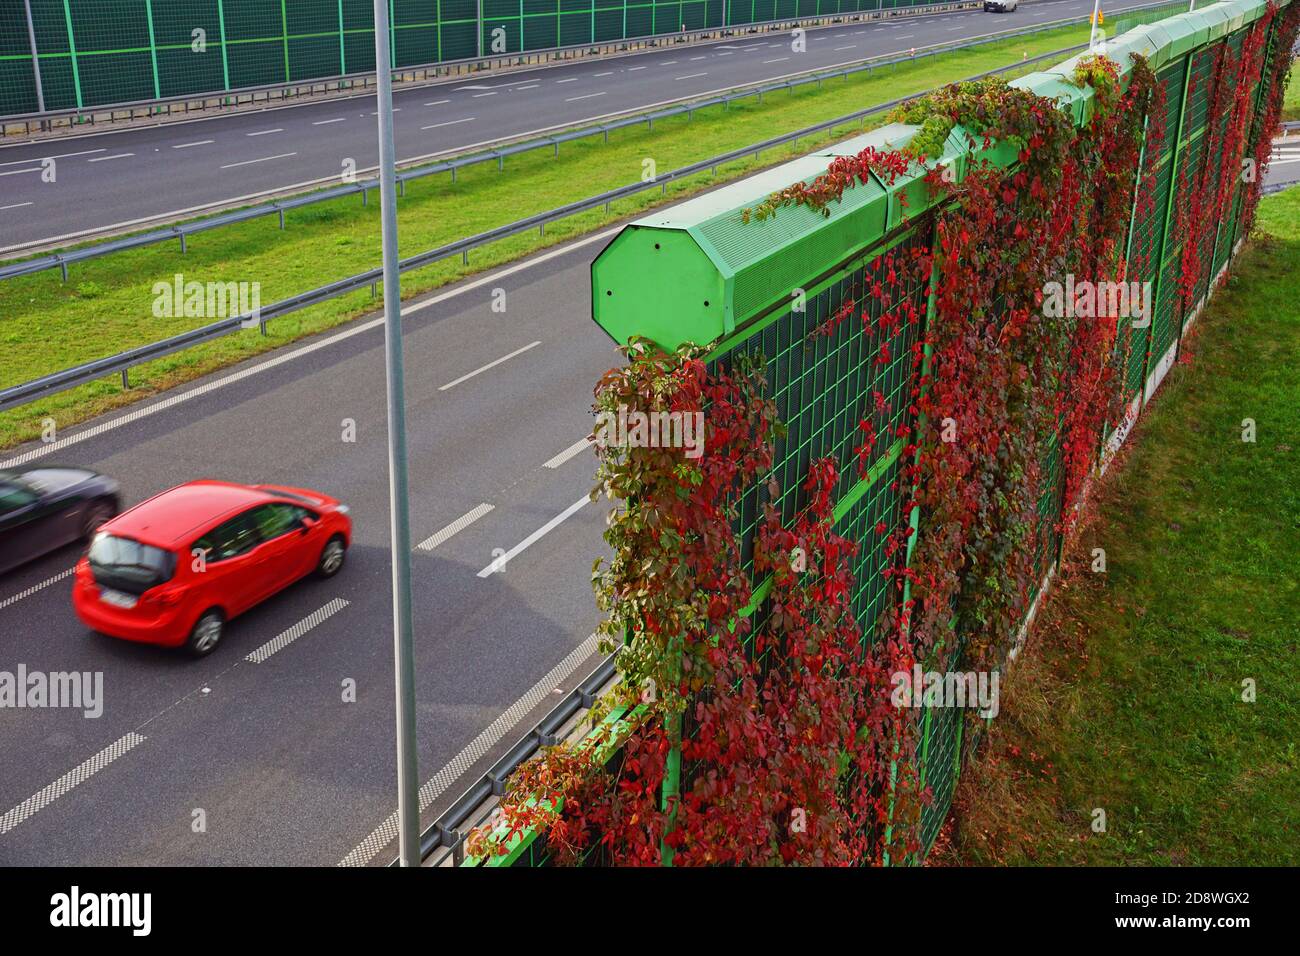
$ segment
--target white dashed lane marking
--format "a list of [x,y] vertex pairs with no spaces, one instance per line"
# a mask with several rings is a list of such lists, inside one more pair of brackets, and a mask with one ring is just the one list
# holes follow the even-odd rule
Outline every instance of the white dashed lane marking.
[[295,641],[349,604],[346,599],[336,598],[280,634],[245,657],[246,662],[261,664],[273,655]]
[[494,505],[483,502],[419,544],[417,548],[424,551],[431,551],[442,544],[480,518],[494,510]]
[[50,586],[71,576],[75,570],[75,566],[65,570],[54,576],[0,601],[0,610],[10,606]]
[[111,763],[143,742],[146,738],[132,731],[116,741],[0,817],[0,836],[8,832],[85,781]]
[[590,438],[584,438],[544,463],[543,467],[550,469],[557,469],[574,457],[593,444]]

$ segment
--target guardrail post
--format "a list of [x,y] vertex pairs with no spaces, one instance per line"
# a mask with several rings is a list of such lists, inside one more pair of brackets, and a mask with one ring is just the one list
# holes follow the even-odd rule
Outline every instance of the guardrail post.
[[125,368],[121,370],[121,376],[122,388],[127,391],[130,388],[129,377],[129,370]]
[[279,226],[280,230],[285,230],[285,213],[283,208],[278,209],[279,222]]

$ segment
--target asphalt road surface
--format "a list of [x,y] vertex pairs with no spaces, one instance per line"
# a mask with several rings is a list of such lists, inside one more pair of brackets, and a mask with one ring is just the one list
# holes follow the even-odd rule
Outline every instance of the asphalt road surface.
[[[120,478],[127,505],[182,481],[204,476],[318,487],[351,505],[356,537],[343,572],[329,581],[305,580],[232,623],[219,650],[201,661],[92,634],[77,621],[69,603],[75,546],[0,578],[0,671],[90,671],[104,674],[104,715],[87,719],[79,710],[0,710],[0,864],[338,864],[395,809],[390,576],[382,326],[363,320],[63,435],[60,444],[19,447],[0,461],[76,462]],[[594,383],[618,356],[589,318],[588,267],[610,233],[523,262],[405,306],[419,751],[422,782],[431,778],[567,656],[573,666],[597,657],[580,649],[599,619],[589,583],[592,559],[601,553],[606,502],[579,504],[591,487],[595,453],[585,446]],[[244,657],[322,609],[327,616],[260,664]],[[506,313],[491,311],[494,288],[506,289]],[[356,443],[343,442],[344,419],[356,422]],[[345,680],[356,681],[357,703],[343,702]],[[207,832],[193,832],[201,809]],[[489,571],[504,552],[504,571]]]
[[[183,215],[300,186],[337,180],[347,160],[363,171],[378,162],[373,95],[50,140],[33,144],[0,147],[0,252]],[[499,139],[558,129],[728,88],[923,47],[1091,13],[1093,0],[1034,0],[1009,15],[971,11],[809,30],[806,52],[793,53],[788,35],[769,34],[516,72],[398,91],[394,98],[397,153],[402,162],[491,143]],[[55,159],[55,182],[42,181],[42,160]],[[1142,4],[1125,0],[1109,12]]]
[[1274,140],[1271,161],[1265,174],[1264,185],[1266,190],[1275,190],[1290,186],[1300,180],[1300,129],[1286,137]]

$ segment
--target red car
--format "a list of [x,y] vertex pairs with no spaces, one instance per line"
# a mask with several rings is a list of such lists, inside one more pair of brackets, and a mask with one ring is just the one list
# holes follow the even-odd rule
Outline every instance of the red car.
[[247,485],[204,480],[185,483],[148,499],[102,525],[76,569],[72,603],[80,620],[96,631],[127,640],[173,647],[184,645],[195,657],[214,651],[228,621],[310,573],[329,578],[340,571],[352,536],[348,508],[321,492],[268,485]]

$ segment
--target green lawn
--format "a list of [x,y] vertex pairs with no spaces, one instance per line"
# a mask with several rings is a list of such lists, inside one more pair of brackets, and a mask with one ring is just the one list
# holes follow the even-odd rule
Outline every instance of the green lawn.
[[[263,305],[380,264],[378,206],[350,198],[288,213],[288,228],[282,233],[274,216],[193,237],[186,256],[173,244],[155,246],[72,267],[69,283],[62,283],[57,270],[0,284],[0,388],[184,331],[208,320],[154,318],[152,285],[182,272],[186,280],[260,282]],[[543,150],[507,160],[504,174],[490,163],[461,173],[455,185],[444,175],[411,183],[399,205],[401,252],[406,256],[642,178],[643,159],[652,158],[661,172],[769,137],[1085,40],[1087,27],[1073,27],[1022,40],[1008,41],[847,80],[734,104],[727,113],[715,107],[686,118],[658,121],[652,133],[641,127],[613,133],[607,146],[596,137],[563,146],[558,158]],[[246,331],[157,361],[132,372],[132,389],[125,393],[112,377],[0,415],[0,448],[39,436],[47,416],[63,427],[289,341],[341,323],[378,307],[366,291],[317,306],[271,323],[269,337]],[[833,138],[829,135],[721,168],[717,180],[706,176],[670,185],[664,198],[656,190],[617,204],[608,216],[601,209],[548,228],[544,239],[533,234],[512,238],[472,255],[469,269],[455,259],[403,277],[403,296],[411,296],[649,208],[798,155]],[[839,130],[836,139],[858,131],[855,127]]]
[[[1300,456],[1300,188],[1263,199],[1256,239],[1196,327],[1190,362],[1179,362],[1128,443],[1125,460],[1102,481],[1091,521],[1073,554],[1086,563],[1056,582],[1030,642],[1004,685],[1003,711],[961,779],[955,819],[935,862],[976,864],[1283,865],[1300,862]],[[1105,548],[1108,570],[1096,575],[1088,567],[1093,548]],[[1106,810],[1106,833],[1092,832],[1094,809]],[[1242,442],[1242,421],[1256,423],[1257,441]],[[1243,680],[1255,681],[1257,700],[1243,702]]]

